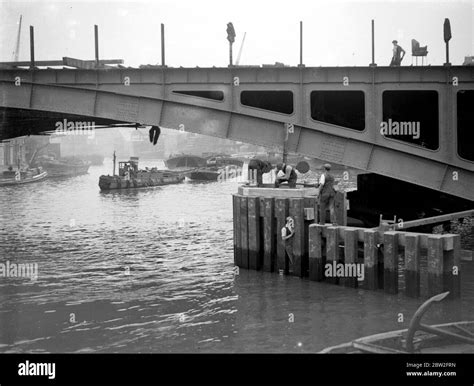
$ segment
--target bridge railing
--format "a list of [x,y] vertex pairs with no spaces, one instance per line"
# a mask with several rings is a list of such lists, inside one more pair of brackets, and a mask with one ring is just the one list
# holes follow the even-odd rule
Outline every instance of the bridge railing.
[[[394,231],[382,231],[371,229],[347,227],[337,227],[313,224],[309,226],[309,279],[317,281],[330,281],[352,287],[359,287],[371,290],[383,289],[386,293],[397,294],[403,285],[405,295],[418,298],[421,294],[421,280],[424,276],[424,289],[428,297],[444,291],[450,291],[452,297],[460,297],[460,236],[455,234],[430,234]],[[338,281],[326,276],[324,269],[328,264],[332,265],[336,264],[363,264],[363,279],[351,278],[344,278]]]

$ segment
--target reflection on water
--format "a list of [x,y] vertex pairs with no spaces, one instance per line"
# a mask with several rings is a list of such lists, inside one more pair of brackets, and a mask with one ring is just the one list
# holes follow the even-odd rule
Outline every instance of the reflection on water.
[[[312,352],[365,335],[407,327],[410,317],[421,301],[374,292],[357,290],[267,273],[241,270],[237,276],[233,268],[232,195],[237,189],[237,182],[187,183],[150,189],[103,193],[98,188],[98,176],[109,172],[108,164],[103,167],[91,167],[89,175],[57,180],[47,180],[35,184],[1,189],[0,257],[2,261],[38,263],[39,273],[37,281],[22,278],[0,278],[0,352]],[[448,301],[429,312],[425,321],[435,323],[474,318],[474,264],[463,264],[463,300]],[[406,317],[403,323],[397,322],[400,312]]]

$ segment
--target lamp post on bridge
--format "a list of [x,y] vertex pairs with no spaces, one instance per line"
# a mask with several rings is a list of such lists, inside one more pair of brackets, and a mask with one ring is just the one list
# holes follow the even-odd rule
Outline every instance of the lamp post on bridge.
[[165,28],[164,24],[162,22],[161,27],[161,63],[162,67],[165,67]]
[[233,66],[233,59],[232,50],[232,46],[235,41],[235,38],[236,34],[232,23],[230,21],[227,25],[227,39],[229,42],[229,65],[230,67]]

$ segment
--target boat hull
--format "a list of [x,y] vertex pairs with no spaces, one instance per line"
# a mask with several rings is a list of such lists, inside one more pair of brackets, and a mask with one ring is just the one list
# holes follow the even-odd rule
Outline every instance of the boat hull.
[[48,177],[60,177],[73,176],[87,174],[89,168],[89,164],[76,164],[57,162],[42,162],[42,166],[48,173]]

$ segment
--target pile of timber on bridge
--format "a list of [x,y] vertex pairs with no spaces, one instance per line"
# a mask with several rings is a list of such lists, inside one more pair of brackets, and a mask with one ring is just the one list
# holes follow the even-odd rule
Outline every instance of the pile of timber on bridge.
[[[345,200],[342,194],[338,193],[337,226],[318,224],[319,205],[316,196],[306,194],[303,189],[275,189],[239,188],[239,194],[233,194],[234,254],[234,262],[239,268],[287,273],[291,270],[295,276],[306,277],[313,281],[323,281],[350,287],[377,290],[382,289],[389,294],[397,294],[399,290],[400,269],[404,266],[404,293],[411,297],[419,297],[421,293],[420,279],[422,272],[420,264],[422,254],[427,258],[427,297],[445,291],[450,291],[453,298],[460,297],[460,236],[455,234],[440,235],[350,227],[345,226]],[[357,277],[331,278],[325,277],[325,265],[334,263],[359,263],[364,265],[364,281],[358,281]],[[295,229],[293,244],[293,266],[291,267],[280,233],[289,215],[294,219]]]
[[59,66],[72,67],[80,69],[115,68],[109,65],[120,65],[124,63],[123,59],[117,59],[89,60],[84,60],[73,58],[67,57],[63,57],[62,60],[29,61],[1,62],[0,63],[0,69],[10,68],[27,67],[33,68],[38,67],[55,67]]

